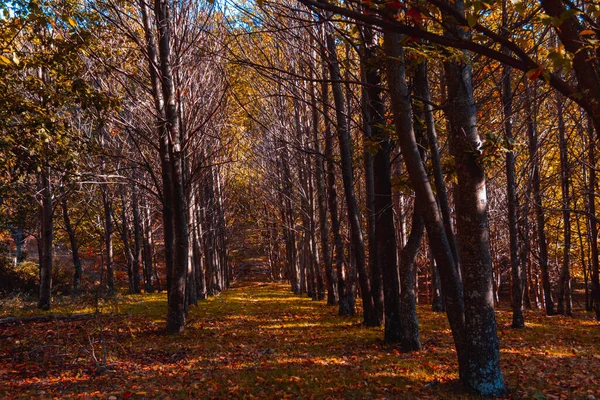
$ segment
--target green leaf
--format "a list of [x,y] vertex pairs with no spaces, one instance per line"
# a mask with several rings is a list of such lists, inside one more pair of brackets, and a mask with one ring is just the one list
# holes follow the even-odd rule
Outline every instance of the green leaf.
[[475,27],[475,26],[477,23],[477,16],[472,14],[471,14],[467,16],[468,27],[469,26],[471,28]]

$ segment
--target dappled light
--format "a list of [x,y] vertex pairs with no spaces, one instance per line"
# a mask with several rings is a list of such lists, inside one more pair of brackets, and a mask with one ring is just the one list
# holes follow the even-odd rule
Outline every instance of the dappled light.
[[[339,318],[335,309],[320,302],[290,294],[286,285],[272,284],[254,284],[236,287],[189,310],[189,324],[182,337],[164,334],[165,295],[123,296],[112,305],[103,305],[96,321],[32,323],[5,327],[0,331],[0,375],[4,383],[0,396],[25,398],[36,397],[75,397],[84,390],[88,396],[106,398],[113,395],[120,399],[129,392],[137,398],[190,397],[230,397],[263,398],[304,397],[363,398],[407,396],[417,398],[456,398],[460,390],[451,335],[443,314],[431,312],[427,306],[419,306],[418,312],[424,349],[416,354],[401,353],[396,347],[381,342],[381,328],[362,327],[359,316]],[[562,321],[564,329],[556,329],[556,321],[538,312],[527,312],[528,322],[524,330],[509,329],[510,313],[503,309],[497,312],[501,345],[501,361],[508,388],[514,398],[559,394],[566,390],[576,397],[597,393],[600,389],[600,344],[591,325],[598,326],[590,319],[583,316]],[[100,370],[94,359],[105,351],[107,355],[105,370]]]

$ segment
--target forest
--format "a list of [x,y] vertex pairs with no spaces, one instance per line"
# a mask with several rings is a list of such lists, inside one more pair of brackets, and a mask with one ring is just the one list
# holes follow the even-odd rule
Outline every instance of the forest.
[[600,3],[589,0],[0,0],[0,397],[5,398],[419,398],[469,398],[600,399],[600,292],[597,201],[600,123]]

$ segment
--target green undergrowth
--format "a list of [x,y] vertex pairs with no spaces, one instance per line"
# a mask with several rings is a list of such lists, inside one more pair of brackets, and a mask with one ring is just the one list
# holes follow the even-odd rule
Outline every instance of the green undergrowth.
[[[102,305],[103,316],[93,320],[12,325],[0,328],[0,384],[0,397],[17,398],[86,397],[109,398],[258,398],[335,398],[354,399],[377,398],[403,398],[436,399],[476,398],[463,394],[457,381],[457,366],[450,332],[445,315],[431,312],[428,306],[419,306],[423,351],[403,355],[396,347],[382,343],[383,328],[365,328],[360,323],[360,317],[339,317],[336,307],[291,294],[287,285],[256,283],[246,283],[191,307],[185,332],[179,335],[167,335],[164,331],[166,304],[166,294],[121,295]],[[600,360],[597,336],[598,325],[585,314],[576,318],[546,317],[538,312],[527,312],[527,327],[522,330],[509,329],[510,312],[502,309],[498,314],[498,328],[502,346],[502,364],[511,398],[584,398],[600,393]]]

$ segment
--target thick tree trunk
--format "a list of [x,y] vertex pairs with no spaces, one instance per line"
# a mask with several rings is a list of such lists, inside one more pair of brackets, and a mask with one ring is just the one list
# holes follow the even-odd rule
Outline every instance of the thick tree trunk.
[[[492,271],[487,214],[487,199],[485,173],[479,160],[482,143],[477,130],[477,113],[473,96],[472,79],[472,69],[470,63],[451,61],[446,61],[444,65],[449,100],[446,111],[450,127],[449,135],[457,172],[458,180],[455,203],[456,208],[457,245],[460,258],[464,292],[465,332],[467,347],[467,360],[459,367],[462,380],[468,390],[484,396],[504,396],[506,392],[499,357],[499,341],[497,335],[493,296]],[[450,24],[451,34],[466,38],[466,32],[447,18],[445,22]],[[459,12],[463,13],[463,0],[457,0],[454,5]]]
[[165,128],[168,133],[171,188],[163,188],[165,197],[171,195],[173,210],[174,253],[168,299],[167,332],[182,332],[185,325],[185,296],[187,272],[189,237],[187,218],[187,209],[183,178],[183,152],[180,142],[179,124],[177,110],[177,104],[171,64],[170,25],[170,17],[169,2],[165,0],[155,0],[155,8],[157,29],[162,91],[165,107]]
[[365,250],[359,212],[354,190],[354,180],[352,166],[351,140],[346,118],[346,114],[338,60],[336,55],[335,40],[328,31],[326,37],[332,90],[335,106],[338,137],[342,170],[342,177],[348,215],[353,252],[359,279],[364,312],[363,319],[364,324],[368,326],[376,326],[380,324],[375,310],[365,263]]

